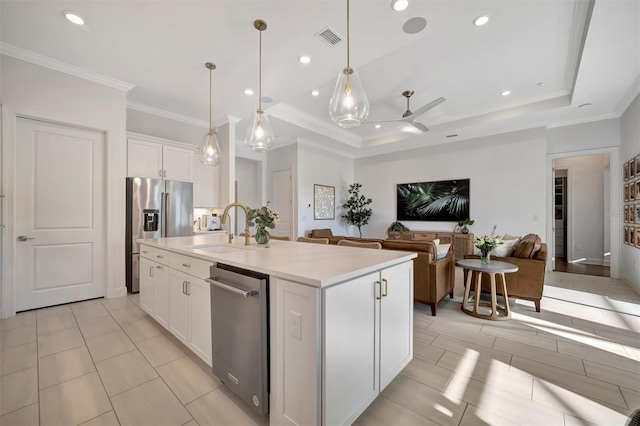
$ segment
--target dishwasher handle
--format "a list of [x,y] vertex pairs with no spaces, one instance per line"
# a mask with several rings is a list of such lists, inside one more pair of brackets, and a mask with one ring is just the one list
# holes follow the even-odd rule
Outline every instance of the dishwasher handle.
[[206,281],[215,286],[237,294],[241,295],[246,298],[250,298],[250,297],[258,295],[258,291],[254,290],[246,291],[230,285],[221,282],[211,278],[207,278]]

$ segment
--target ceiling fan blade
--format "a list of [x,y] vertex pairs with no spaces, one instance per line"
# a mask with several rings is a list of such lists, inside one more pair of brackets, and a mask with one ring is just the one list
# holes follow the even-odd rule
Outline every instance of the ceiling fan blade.
[[414,118],[426,112],[435,107],[446,100],[445,98],[441,97],[423,106],[414,112],[410,117]]
[[428,132],[429,130],[424,124],[411,120],[412,121],[408,121],[408,123],[415,127],[423,132]]
[[394,120],[390,120],[372,121],[368,121],[361,123],[362,125],[367,124],[376,124],[389,123],[393,123],[406,122],[406,120],[402,119],[392,119]]

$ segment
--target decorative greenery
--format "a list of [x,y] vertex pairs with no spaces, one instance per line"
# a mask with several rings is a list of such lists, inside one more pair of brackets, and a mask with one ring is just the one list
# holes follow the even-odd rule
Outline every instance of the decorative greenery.
[[462,227],[461,231],[463,234],[467,234],[469,232],[468,227],[469,226],[473,225],[475,221],[470,219],[471,218],[467,218],[458,222],[458,225]]
[[279,221],[279,214],[270,207],[270,203],[271,202],[267,201],[266,205],[255,209],[250,209],[248,212],[248,218],[250,226],[255,226],[259,229],[263,231],[266,227],[271,229],[275,228],[275,224]]
[[469,214],[469,179],[461,180],[401,184],[397,185],[398,201],[398,218],[408,220],[441,220],[456,221]]
[[367,224],[372,214],[372,210],[366,207],[372,203],[372,199],[364,196],[360,194],[361,184],[357,183],[354,183],[349,186],[348,192],[350,195],[349,199],[342,206],[346,211],[346,213],[340,217],[345,219],[348,224],[357,226],[359,233],[361,239],[362,237],[361,227]]
[[486,235],[478,237],[474,239],[474,246],[479,249],[481,253],[483,258],[486,258],[488,253],[490,253],[496,246],[504,244],[502,240],[499,236],[495,236],[495,231],[498,225],[494,225],[492,232],[489,236]]
[[391,223],[391,225],[387,228],[386,233],[389,237],[389,233],[393,231],[401,232],[404,231],[409,231],[409,228],[404,225],[400,222],[399,221],[395,221]]

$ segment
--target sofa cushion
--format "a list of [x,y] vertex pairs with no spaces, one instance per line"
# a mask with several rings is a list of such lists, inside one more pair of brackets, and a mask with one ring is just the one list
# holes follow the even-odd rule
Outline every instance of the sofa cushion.
[[519,258],[533,258],[537,255],[542,243],[540,237],[535,234],[528,234],[519,240],[516,246],[512,256]]
[[416,252],[424,252],[431,255],[431,258],[435,260],[437,256],[436,246],[432,242],[426,241],[417,241],[395,240],[384,240],[382,249],[395,250],[409,251]]
[[508,240],[503,240],[503,244],[496,246],[491,252],[492,256],[503,257],[511,257],[515,250],[516,246],[520,239],[510,239]]
[[326,237],[333,236],[332,231],[330,228],[326,228],[322,229],[315,229],[311,230],[311,234],[310,237],[313,238]]
[[520,236],[514,236],[507,234],[506,234],[501,238],[504,240],[518,240],[522,237]]

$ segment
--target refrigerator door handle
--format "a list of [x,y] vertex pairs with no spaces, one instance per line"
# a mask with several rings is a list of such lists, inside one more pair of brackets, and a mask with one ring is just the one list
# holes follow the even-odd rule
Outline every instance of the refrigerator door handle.
[[168,232],[170,220],[169,214],[170,210],[170,193],[166,191],[165,196],[165,224],[163,232],[163,237],[168,237]]

